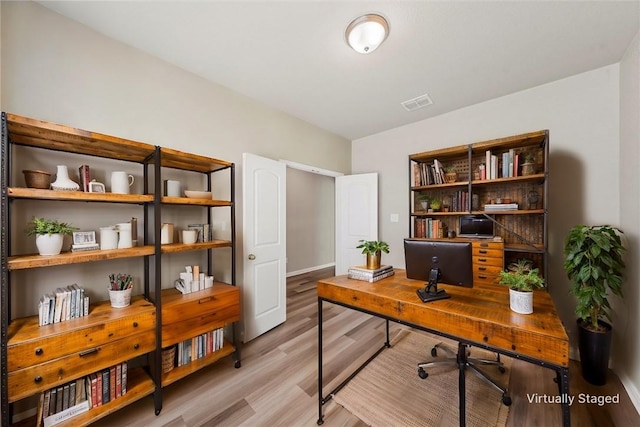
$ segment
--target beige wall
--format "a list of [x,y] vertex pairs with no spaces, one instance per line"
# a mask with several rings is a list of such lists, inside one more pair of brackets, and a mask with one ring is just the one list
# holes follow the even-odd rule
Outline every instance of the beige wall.
[[296,249],[287,251],[287,275],[302,273],[324,266],[328,266],[335,263],[335,178],[295,169],[288,167],[287,172],[287,247]]
[[[571,339],[575,345],[575,300],[568,294],[569,284],[562,267],[564,238],[572,226],[579,223],[621,225],[621,207],[626,208],[627,201],[621,205],[620,177],[620,64],[615,64],[459,110],[352,142],[353,173],[375,171],[380,173],[380,238],[390,243],[392,253],[386,258],[396,266],[404,266],[402,239],[409,235],[408,154],[454,145],[464,144],[544,129],[550,130],[549,231],[549,285],[552,296]],[[631,336],[634,350],[638,345],[638,322],[629,321],[615,329],[616,342]],[[638,310],[637,291],[633,291],[637,299],[620,304],[621,317],[636,319]],[[632,135],[624,151],[637,150],[637,131],[626,131]],[[630,394],[639,388],[638,369],[628,364],[635,374]],[[637,210],[636,206],[634,233],[629,238],[637,244]],[[400,213],[400,223],[391,223],[388,217],[393,213]],[[629,73],[628,85],[637,84],[638,74]],[[618,347],[613,357],[616,361],[628,350]],[[629,193],[637,207],[638,185]],[[636,351],[628,357],[637,359]],[[574,349],[572,356],[578,357]]]
[[638,409],[640,400],[640,335],[637,328],[640,323],[640,167],[640,33],[638,33],[626,53],[620,65],[620,225],[626,236],[627,242],[625,297],[623,301],[616,301],[614,322],[617,332],[614,336],[614,367]]
[[[241,154],[247,152],[275,159],[284,159],[344,173],[350,172],[350,141],[252,100],[106,37],[32,2],[2,2],[2,59],[1,104],[4,111],[108,134],[236,162],[237,237],[241,243],[242,231]],[[51,203],[46,208],[48,213],[58,215],[84,229],[92,229],[141,215],[141,210],[124,209],[111,216],[98,206],[74,212],[68,205]],[[96,297],[106,297],[106,291],[90,282],[103,283],[110,270],[129,267],[123,262],[99,263],[91,268],[77,268],[77,283],[98,288]],[[21,157],[22,162],[41,165],[54,173],[56,164],[66,160],[48,155],[32,158]],[[109,170],[123,167],[93,159],[99,178],[107,179]],[[65,271],[55,268],[47,271],[47,276],[66,284]],[[219,261],[215,273],[228,281],[229,271]],[[238,281],[242,283],[242,248],[238,246]],[[218,215],[215,224],[228,233],[228,220]],[[305,242],[293,241],[288,250],[301,253]],[[36,287],[24,301],[36,301],[41,290]],[[183,266],[192,261],[189,257],[177,258]],[[69,162],[69,169],[77,170],[76,160]],[[25,303],[21,310],[33,310],[32,304]],[[35,215],[42,204],[32,206]],[[166,277],[173,277],[174,271],[166,271]],[[213,191],[226,192],[222,187]],[[24,224],[15,224],[20,230]],[[164,287],[172,285],[169,279]],[[15,167],[18,174],[22,167]]]

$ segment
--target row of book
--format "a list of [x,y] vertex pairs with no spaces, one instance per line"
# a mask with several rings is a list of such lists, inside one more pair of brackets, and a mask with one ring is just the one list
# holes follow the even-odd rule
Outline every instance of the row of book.
[[181,342],[177,344],[176,359],[176,366],[182,366],[196,360],[207,356],[210,354],[223,348],[224,344],[224,328],[219,328],[199,335],[187,340]]
[[76,284],[72,284],[64,288],[58,288],[52,293],[48,293],[41,296],[38,306],[39,322],[40,326],[56,323],[88,315],[89,309],[89,297],[85,295],[85,290]]
[[96,407],[100,406],[116,399],[126,394],[127,390],[127,361],[113,366],[45,391],[41,394],[38,409],[37,422],[38,426],[50,427]]
[[483,175],[481,170],[480,180],[514,177],[519,176],[519,167],[521,162],[520,153],[516,153],[514,149],[509,149],[509,150],[500,154],[501,155],[493,154],[489,149],[485,153],[485,160],[486,164],[484,169],[485,173]]
[[435,158],[433,164],[427,163],[416,163],[413,165],[414,181],[414,185],[419,186],[441,184],[445,183],[444,176],[444,169],[442,163]]
[[444,238],[447,233],[447,228],[445,224],[439,219],[426,218],[414,218],[414,237],[419,238]]
[[377,269],[368,269],[363,266],[356,266],[348,268],[348,278],[353,279],[365,281],[372,283],[390,276],[394,275],[394,270],[392,266],[388,265],[384,265]]

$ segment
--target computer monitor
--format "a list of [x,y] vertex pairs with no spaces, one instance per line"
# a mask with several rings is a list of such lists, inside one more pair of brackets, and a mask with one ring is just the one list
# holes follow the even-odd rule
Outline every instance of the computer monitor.
[[461,237],[482,238],[490,238],[494,237],[494,224],[493,220],[483,215],[465,215],[460,217],[459,222],[459,231],[458,235]]
[[417,294],[423,302],[427,302],[451,297],[442,289],[437,288],[438,283],[468,287],[473,287],[473,274],[471,242],[461,242],[442,240],[404,239],[406,272],[407,278],[428,281],[423,289],[418,289]]

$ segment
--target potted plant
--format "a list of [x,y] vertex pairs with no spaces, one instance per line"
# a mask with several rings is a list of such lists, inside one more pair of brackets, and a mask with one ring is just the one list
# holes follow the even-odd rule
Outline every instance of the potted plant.
[[625,249],[621,241],[622,231],[609,225],[595,226],[577,225],[571,229],[565,240],[564,253],[564,269],[571,282],[570,293],[576,297],[577,301],[575,313],[577,314],[579,350],[583,376],[590,384],[603,385],[606,381],[612,334],[612,326],[602,319],[611,320],[609,312],[611,308],[608,299],[609,293],[622,297],[623,272],[625,267],[623,256]]
[[386,242],[382,241],[373,241],[359,240],[360,244],[355,248],[362,249],[362,254],[366,254],[366,265],[368,269],[374,270],[380,268],[381,264],[381,252],[389,253],[389,246]]
[[457,178],[457,173],[455,167],[451,166],[448,166],[444,167],[444,179],[446,183],[451,183],[456,182]]
[[531,314],[533,311],[533,289],[544,287],[544,280],[539,274],[539,270],[533,267],[532,261],[521,259],[516,262],[509,264],[506,271],[501,271],[499,284],[505,285],[509,287],[510,301],[510,307],[512,311],[522,314]]
[[429,205],[430,209],[435,212],[435,211],[439,211],[442,205],[442,200],[436,197],[432,199],[431,198]]
[[58,220],[52,220],[38,217],[34,217],[28,224],[27,233],[29,236],[36,235],[36,245],[40,255],[56,255],[60,253],[62,248],[64,234],[69,235],[78,228],[73,227],[66,223],[59,222]]
[[533,154],[529,153],[527,153],[524,158],[524,162],[522,165],[522,175],[524,176],[531,175],[535,174],[535,163]]

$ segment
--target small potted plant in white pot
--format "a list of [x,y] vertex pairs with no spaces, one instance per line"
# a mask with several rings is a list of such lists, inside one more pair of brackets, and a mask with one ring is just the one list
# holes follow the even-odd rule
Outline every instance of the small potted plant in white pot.
[[34,217],[30,222],[27,229],[28,236],[36,235],[36,245],[40,255],[50,256],[59,254],[62,248],[64,235],[71,235],[76,228],[66,223],[59,222],[58,220],[52,220],[38,217]]
[[389,246],[386,242],[382,241],[373,241],[359,240],[360,244],[355,248],[362,249],[362,254],[366,254],[366,261],[367,269],[374,270],[380,268],[381,264],[381,252],[389,253]]
[[539,270],[533,267],[531,261],[525,259],[521,259],[516,262],[509,264],[506,271],[501,271],[499,284],[501,284],[509,287],[510,301],[510,307],[512,311],[522,314],[531,314],[533,311],[533,289],[544,287],[544,280],[539,274]]

